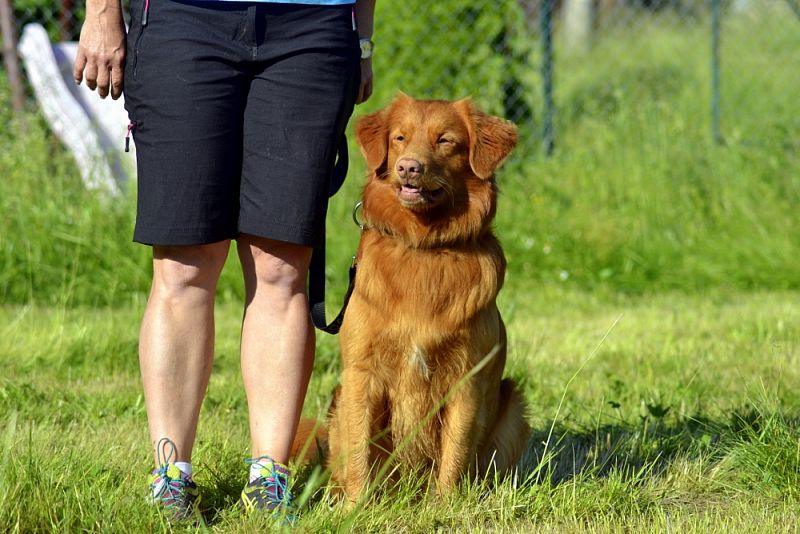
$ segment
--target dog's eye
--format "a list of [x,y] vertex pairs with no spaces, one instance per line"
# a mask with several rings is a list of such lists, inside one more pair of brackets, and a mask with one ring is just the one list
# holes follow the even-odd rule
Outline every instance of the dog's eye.
[[437,144],[442,145],[452,144],[455,142],[451,139],[446,137],[441,137],[437,140]]
[[405,140],[405,137],[402,135],[398,135],[394,137],[395,142],[396,141],[401,142]]

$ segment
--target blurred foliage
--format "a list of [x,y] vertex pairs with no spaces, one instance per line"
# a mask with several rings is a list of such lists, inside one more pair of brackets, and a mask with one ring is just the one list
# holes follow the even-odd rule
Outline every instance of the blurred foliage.
[[[800,199],[800,102],[796,97],[800,34],[788,8],[752,11],[726,20],[723,26],[723,145],[711,140],[708,102],[709,32],[707,24],[687,24],[660,10],[638,18],[636,23],[597,35],[588,49],[575,51],[555,43],[556,153],[545,159],[539,145],[539,75],[538,38],[517,2],[499,0],[497,9],[479,9],[449,0],[435,3],[377,3],[374,96],[356,109],[356,117],[387,105],[399,89],[415,97],[454,99],[469,96],[489,112],[515,119],[520,127],[520,145],[498,175],[501,194],[496,228],[509,260],[508,285],[526,289],[532,284],[556,284],[579,289],[605,288],[632,293],[673,289],[696,291],[715,286],[746,288],[800,288],[800,235],[796,231]],[[131,243],[135,195],[112,203],[82,188],[75,164],[36,112],[27,113],[27,130],[12,118],[9,105],[0,106],[0,177],[0,301],[23,302],[113,303],[145,295],[149,281],[149,249]],[[357,147],[351,143],[351,176],[328,210],[329,293],[338,303],[359,234],[350,217],[364,178]],[[224,273],[220,293],[241,297],[241,276],[234,260]],[[0,80],[0,103],[9,101],[4,75]]]
[[376,39],[375,70],[380,73],[379,86],[394,91],[400,90],[421,98],[439,98],[450,99],[472,96],[489,112],[522,122],[529,119],[536,104],[538,79],[536,70],[530,67],[535,64],[535,40],[531,39],[522,8],[516,0],[497,0],[488,10],[485,5],[448,0],[439,2],[378,2],[376,16]]
[[22,26],[30,22],[38,22],[44,26],[53,41],[63,41],[78,40],[80,25],[85,13],[85,0],[13,0],[13,6],[19,34],[22,30]]

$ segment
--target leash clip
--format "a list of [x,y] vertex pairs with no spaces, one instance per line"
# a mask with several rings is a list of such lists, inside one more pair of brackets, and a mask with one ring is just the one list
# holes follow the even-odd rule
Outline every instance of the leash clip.
[[363,201],[358,201],[354,206],[352,214],[352,218],[355,224],[363,231],[366,226],[359,220],[358,216],[358,212],[363,209]]

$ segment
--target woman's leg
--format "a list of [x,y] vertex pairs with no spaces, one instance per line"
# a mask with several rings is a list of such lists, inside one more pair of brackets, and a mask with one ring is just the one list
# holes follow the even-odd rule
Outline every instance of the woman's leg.
[[246,298],[241,345],[241,362],[243,379],[248,401],[253,457],[268,455],[277,462],[284,463],[288,460],[291,446],[297,427],[313,364],[315,339],[310,319],[306,288],[306,279],[312,248],[243,234],[238,238],[238,251],[244,274]]
[[141,327],[139,347],[141,371],[151,440],[154,446],[161,438],[169,438],[176,446],[176,456],[169,461],[190,462],[201,403],[205,394],[212,366],[214,343],[214,299],[217,282],[228,254],[230,241],[224,241],[213,244],[185,246],[153,246],[153,282]]

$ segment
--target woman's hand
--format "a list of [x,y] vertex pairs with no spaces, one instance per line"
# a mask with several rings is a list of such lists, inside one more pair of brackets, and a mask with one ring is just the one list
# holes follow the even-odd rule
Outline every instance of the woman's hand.
[[360,104],[368,100],[372,93],[373,89],[373,81],[372,58],[365,59],[361,59],[361,76],[358,96],[356,100],[356,104]]
[[105,98],[110,93],[113,100],[118,98],[122,95],[126,45],[126,35],[120,0],[88,0],[86,6],[86,18],[82,28],[73,73],[74,79],[78,85],[85,79],[87,87],[96,91],[101,98]]

